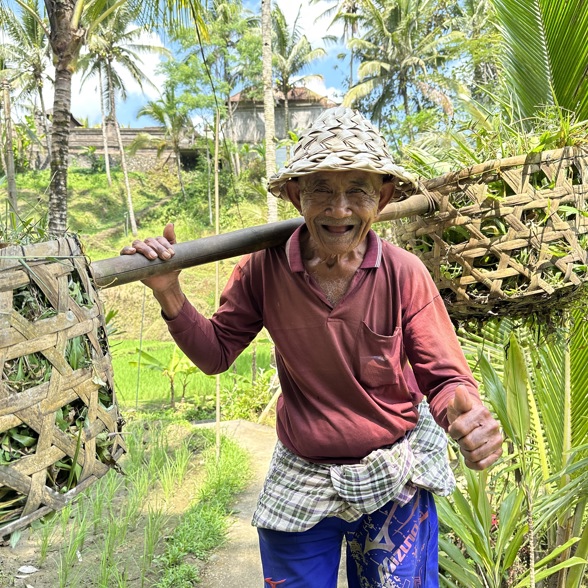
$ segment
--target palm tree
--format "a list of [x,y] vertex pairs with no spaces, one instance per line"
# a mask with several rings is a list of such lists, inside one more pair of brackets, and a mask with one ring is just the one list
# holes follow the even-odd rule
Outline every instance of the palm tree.
[[[236,86],[249,86],[252,80],[256,80],[256,73],[260,73],[257,64],[259,57],[260,42],[259,33],[259,18],[243,8],[242,0],[215,0],[212,4],[209,14],[212,46],[217,46],[208,54],[208,62],[216,78],[220,83],[216,87],[221,90],[226,108],[226,119],[224,125],[231,143],[236,144],[236,136],[233,121],[233,113],[238,105],[229,99]],[[241,168],[239,156],[236,150],[232,150],[229,154],[236,174],[240,174]],[[215,104],[216,109],[220,110],[219,105]],[[251,52],[255,55],[252,61]]]
[[[325,9],[318,19],[325,18],[329,18],[330,22],[327,30],[337,22],[343,22],[342,36],[338,39],[333,36],[327,36],[322,39],[335,43],[338,42],[346,42],[356,37],[359,32],[359,27],[358,23],[360,16],[361,2],[357,0],[326,0],[326,3],[332,5]],[[349,86],[353,86],[354,72],[354,58],[352,50],[349,57]],[[311,0],[311,4],[323,3],[325,0]]]
[[[244,7],[241,0],[214,0],[206,11],[206,19],[208,24],[208,39],[200,39],[191,31],[181,31],[176,34],[176,39],[188,52],[185,58],[172,62],[168,62],[165,67],[169,77],[177,81],[176,92],[185,104],[192,110],[207,110],[207,118],[211,111],[220,111],[223,119],[223,130],[233,145],[236,141],[236,134],[233,122],[233,114],[238,105],[236,101],[230,99],[237,87],[248,88],[259,86],[262,69],[260,58],[261,48],[261,38],[259,28],[259,18]],[[236,149],[231,149],[227,155],[236,174],[240,174],[240,160]],[[211,88],[211,92],[204,94],[203,88]]]
[[[107,0],[44,0],[49,22],[48,35],[52,51],[55,68],[55,91],[53,108],[51,156],[51,177],[49,195],[49,233],[55,236],[63,235],[67,228],[67,170],[68,172],[72,74],[80,49],[86,37],[125,0],[121,0],[114,5]],[[146,24],[156,27],[168,27],[171,21],[185,23],[189,20],[200,30],[205,31],[205,27],[201,16],[202,8],[198,0],[183,0],[179,3],[172,0],[151,0],[140,4],[142,11],[142,19]],[[0,0],[0,5],[6,6],[10,0]],[[138,0],[126,0],[138,4]]]
[[177,175],[184,200],[186,196],[181,170],[180,144],[182,140],[190,130],[193,130],[193,125],[186,107],[177,100],[174,85],[167,84],[161,97],[155,101],[150,101],[138,111],[138,116],[149,116],[165,128],[165,140],[157,139],[147,134],[140,134],[133,143],[131,147],[131,153],[145,145],[157,145],[158,156],[165,150],[171,150],[175,158]]
[[575,113],[578,120],[588,120],[588,45],[586,38],[588,27],[588,13],[584,0],[571,0],[564,2],[554,2],[550,0],[532,0],[528,2],[518,2],[514,0],[492,0],[496,10],[499,30],[502,37],[502,63],[507,87],[522,119],[535,116],[540,109],[548,105],[555,105]]
[[[144,30],[140,27],[131,28],[133,22],[138,16],[138,10],[128,4],[123,4],[110,13],[100,24],[92,29],[87,41],[88,52],[78,60],[78,67],[86,72],[84,82],[94,74],[98,74],[100,85],[101,101],[107,100],[109,109],[107,117],[103,122],[103,131],[104,143],[107,149],[106,129],[109,125],[114,129],[118,145],[126,191],[128,213],[133,236],[137,235],[137,228],[125,154],[116,113],[116,93],[120,92],[122,99],[126,99],[126,90],[119,72],[120,68],[126,70],[141,88],[146,80],[140,68],[141,61],[139,53],[154,52],[168,54],[167,50],[154,46],[135,43]],[[105,159],[109,156],[106,150]]]
[[[275,112],[272,61],[272,15],[271,0],[261,0],[262,59],[263,71],[264,107],[265,140],[266,158],[266,176],[268,180],[276,171],[275,119]],[[268,222],[274,222],[278,221],[277,201],[268,190],[267,194]]]
[[369,101],[369,108],[376,120],[382,120],[384,114],[399,101],[406,117],[421,109],[423,99],[439,103],[446,109],[451,108],[444,93],[433,87],[429,80],[429,74],[434,71],[438,77],[442,66],[453,54],[454,45],[463,35],[457,32],[442,33],[438,24],[439,16],[435,14],[436,4],[428,0],[402,0],[393,4],[380,0],[363,0],[362,5],[361,22],[365,30],[361,38],[351,39],[349,46],[361,62],[358,70],[359,82],[347,92],[343,104],[349,106],[364,99]]
[[284,94],[284,112],[286,137],[290,130],[289,107],[288,95],[297,83],[301,84],[312,78],[322,78],[322,76],[310,75],[300,77],[299,74],[313,62],[327,53],[323,48],[313,49],[305,35],[301,35],[299,20],[301,7],[299,9],[297,15],[290,29],[280,8],[276,6],[273,11],[273,28],[274,32],[273,47],[273,61],[277,87]]
[[17,74],[14,80],[16,85],[20,88],[21,95],[32,95],[39,100],[41,115],[47,150],[47,162],[51,151],[51,137],[43,95],[43,90],[47,77],[46,73],[49,63],[49,52],[48,32],[46,24],[39,11],[39,3],[35,0],[23,0],[19,16],[0,3],[0,27],[5,34],[8,41],[3,44],[2,49],[5,58]]
[[3,61],[0,57],[0,86],[2,90],[2,112],[4,120],[3,126],[5,139],[4,144],[5,166],[8,196],[8,201],[13,212],[18,213],[18,206],[15,176],[14,154],[12,140],[13,135],[11,107],[11,82],[14,76],[12,70],[5,68]]

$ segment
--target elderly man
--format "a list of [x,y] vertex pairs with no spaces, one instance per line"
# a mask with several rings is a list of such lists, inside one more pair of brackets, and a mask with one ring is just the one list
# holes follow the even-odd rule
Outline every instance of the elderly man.
[[[259,532],[260,549],[266,585],[287,588],[336,588],[341,546],[346,539],[348,585],[352,588],[432,588],[438,586],[438,528],[433,494],[448,495],[455,483],[447,462],[445,429],[458,442],[469,468],[484,469],[500,458],[502,441],[499,427],[481,401],[443,303],[426,269],[415,256],[382,240],[370,228],[380,211],[411,178],[395,165],[380,134],[360,114],[345,108],[327,109],[299,140],[291,162],[270,179],[269,188],[276,196],[289,200],[306,220],[285,245],[242,257],[223,292],[217,312],[209,320],[198,313],[182,293],[177,272],[145,280],[160,304],[171,334],[185,353],[207,374],[224,372],[265,325],[274,342],[282,394],[277,406],[277,444],[253,520]],[[167,259],[174,254],[175,233],[168,223],[162,237],[135,242],[120,253]]]

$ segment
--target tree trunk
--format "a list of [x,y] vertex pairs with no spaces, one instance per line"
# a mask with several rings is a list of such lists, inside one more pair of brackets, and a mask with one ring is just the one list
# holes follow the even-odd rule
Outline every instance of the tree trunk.
[[76,11],[76,3],[72,0],[44,0],[50,24],[50,42],[54,56],[55,70],[54,99],[51,144],[51,175],[49,196],[48,217],[49,233],[54,237],[62,236],[67,231],[67,183],[69,151],[72,66],[82,44],[84,31],[78,25],[80,16]]
[[228,134],[234,148],[234,151],[231,151],[231,156],[234,170],[237,177],[241,174],[241,165],[238,149],[237,138],[235,129],[233,113],[234,109],[231,105],[229,100],[227,99],[228,108],[227,109],[227,116],[226,127],[228,131]]
[[181,164],[180,151],[179,146],[175,145],[174,148],[174,153],[176,161],[176,171],[180,186],[184,202],[186,200],[186,193],[181,171]]
[[105,170],[109,187],[112,187],[112,180],[110,170],[110,166],[108,144],[108,132],[107,121],[104,104],[104,89],[102,77],[102,68],[98,67],[99,90],[101,111],[103,144],[105,166]]
[[43,129],[45,133],[46,145],[47,153],[45,159],[41,165],[41,169],[45,169],[50,162],[51,156],[51,131],[47,117],[47,113],[43,96],[43,85],[42,80],[38,85],[38,91],[42,116]]
[[289,89],[285,88],[284,93],[284,114],[285,128],[286,150],[286,157],[289,161],[291,151],[289,137],[290,126],[289,109],[289,103],[287,95],[288,90]]
[[[262,17],[261,21],[262,31],[262,55],[264,99],[265,144],[266,176],[268,180],[276,172],[275,126],[274,101],[272,67],[272,46],[271,42],[272,32],[271,7],[271,0],[262,0]],[[274,222],[278,220],[277,207],[277,200],[268,190],[267,194],[268,222]]]
[[175,407],[175,390],[174,379],[170,377],[170,405],[173,410]]
[[125,153],[119,126],[116,116],[116,108],[114,94],[114,87],[112,81],[111,68],[111,64],[107,62],[107,82],[109,87],[110,105],[110,113],[109,118],[115,130],[118,145],[121,159],[121,164],[125,185],[128,211],[131,230],[133,236],[137,236],[137,228],[129,179]]
[[3,94],[4,116],[5,137],[6,135],[5,148],[5,164],[7,183],[8,198],[11,209],[18,214],[18,207],[15,174],[14,155],[12,137],[11,102],[10,95],[10,82],[6,79],[2,80]]

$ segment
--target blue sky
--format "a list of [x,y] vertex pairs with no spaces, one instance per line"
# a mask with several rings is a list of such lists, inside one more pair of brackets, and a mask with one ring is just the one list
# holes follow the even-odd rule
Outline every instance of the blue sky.
[[[321,37],[327,33],[328,19],[323,19],[315,22],[321,13],[329,6],[326,2],[310,5],[308,0],[303,0],[301,14],[299,21],[303,30],[313,47],[325,47],[327,54],[326,58],[317,62],[313,70],[323,75],[324,81],[312,81],[308,86],[316,92],[334,99],[341,98],[341,90],[345,77],[348,73],[348,61],[340,62],[336,56],[344,50],[342,46],[325,46]],[[120,124],[124,126],[139,127],[152,124],[147,117],[137,118],[137,112],[147,100],[158,98],[158,88],[162,87],[164,78],[156,72],[160,56],[150,56],[144,58],[141,68],[145,73],[146,77],[154,83],[154,88],[144,84],[143,90],[131,79],[121,74],[126,80],[128,95],[126,102],[117,102],[117,111]],[[88,118],[90,126],[100,123],[101,117],[98,97],[97,80],[89,80],[82,88],[80,77],[77,73],[72,82],[72,113],[79,118]],[[289,24],[293,23],[301,2],[292,2],[288,0],[277,0]],[[146,34],[139,42],[164,45],[161,39],[157,34]],[[329,34],[340,35],[340,31],[330,29]],[[47,95],[48,104],[52,104],[52,95]]]

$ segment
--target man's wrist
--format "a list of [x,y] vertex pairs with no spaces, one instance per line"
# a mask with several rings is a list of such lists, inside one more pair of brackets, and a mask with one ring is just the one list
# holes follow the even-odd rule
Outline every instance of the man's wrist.
[[180,313],[186,298],[179,285],[176,287],[170,288],[163,291],[153,291],[154,296],[160,305],[163,313],[166,319],[171,320],[177,317]]

